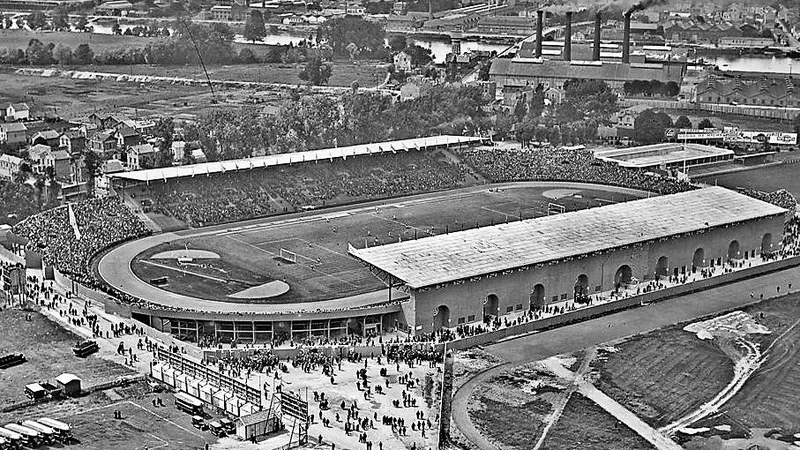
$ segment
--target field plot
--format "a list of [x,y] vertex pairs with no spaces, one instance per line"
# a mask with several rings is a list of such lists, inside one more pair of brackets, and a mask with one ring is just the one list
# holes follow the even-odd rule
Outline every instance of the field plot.
[[60,44],[68,46],[74,51],[76,47],[82,44],[89,44],[96,55],[108,50],[130,47],[143,47],[157,40],[156,38],[149,38],[134,36],[125,36],[90,33],[57,32],[53,31],[32,31],[13,29],[15,30],[0,29],[0,40],[5,48],[17,48],[26,49],[31,39],[37,39],[46,45],[50,43],[56,45]]
[[24,390],[24,386],[31,383],[50,380],[65,372],[74,374],[81,378],[83,387],[90,386],[114,380],[121,376],[134,374],[130,370],[122,366],[95,356],[84,358],[75,357],[71,349],[80,338],[52,322],[41,314],[32,312],[32,321],[26,320],[27,312],[15,310],[0,311],[0,354],[13,353],[23,353],[27,359],[25,363],[0,371],[0,406],[27,400]]
[[671,327],[645,335],[636,336],[616,346],[616,352],[597,352],[601,356],[595,359],[592,368],[598,372],[598,378],[595,384],[602,391],[625,406],[654,427],[661,427],[695,409],[718,393],[733,378],[733,363],[723,350],[710,341],[702,341],[693,334],[676,327]]
[[796,164],[783,164],[779,165],[747,170],[719,175],[711,175],[703,177],[699,177],[695,180],[705,183],[713,185],[717,184],[732,189],[739,187],[753,189],[770,192],[780,189],[785,189],[795,196],[796,198],[800,198],[800,179],[797,175],[800,170],[800,166]]
[[581,450],[586,449],[619,450],[651,450],[653,446],[632,430],[605,411],[592,401],[577,392],[572,394],[562,414],[556,423],[549,431],[541,447],[542,450]]
[[[163,269],[144,262],[157,251],[178,250],[188,244],[190,248],[214,251],[221,256],[223,263],[253,273],[246,278],[257,285],[256,278],[285,281],[291,287],[288,293],[265,301],[282,303],[321,300],[365,293],[381,289],[384,285],[355,260],[347,255],[348,244],[361,248],[486,226],[524,219],[546,215],[550,206],[557,205],[567,211],[596,206],[609,202],[632,199],[609,190],[553,189],[533,184],[520,184],[507,187],[475,188],[396,201],[375,202],[368,206],[341,208],[293,220],[276,218],[248,225],[234,224],[213,234],[192,238],[192,232],[181,233],[186,237],[147,251],[137,256],[132,266],[134,273],[144,280],[166,276],[170,277],[167,291],[214,300],[225,300],[231,290],[207,278]],[[295,255],[290,262],[280,257],[283,250]]]

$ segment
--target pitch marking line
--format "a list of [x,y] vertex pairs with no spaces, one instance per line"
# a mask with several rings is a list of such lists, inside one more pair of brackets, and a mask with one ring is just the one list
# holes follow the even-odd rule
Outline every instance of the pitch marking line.
[[[301,263],[296,264],[307,269],[311,271],[334,279],[342,283],[347,284],[357,289],[359,286],[328,273],[323,272],[314,268]],[[256,249],[260,251],[271,255],[274,257],[278,257],[279,255],[244,241],[236,238],[230,235],[226,235],[225,237],[234,241],[248,246]]]

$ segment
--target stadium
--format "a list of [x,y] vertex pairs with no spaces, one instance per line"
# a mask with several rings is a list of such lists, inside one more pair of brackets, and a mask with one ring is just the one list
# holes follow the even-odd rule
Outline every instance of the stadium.
[[[185,340],[224,342],[267,342],[378,334],[395,330],[418,336],[493,318],[565,308],[634,295],[650,282],[668,279],[691,281],[716,268],[762,262],[780,249],[786,209],[724,188],[703,188],[595,158],[590,152],[576,149],[523,150],[485,147],[479,138],[442,136],[169,168],[119,173],[112,180],[117,197],[57,209],[25,221],[14,232],[33,240],[27,247],[39,253],[57,281],[105,304],[107,311],[135,319]],[[42,228],[57,227],[60,236],[40,232]]]

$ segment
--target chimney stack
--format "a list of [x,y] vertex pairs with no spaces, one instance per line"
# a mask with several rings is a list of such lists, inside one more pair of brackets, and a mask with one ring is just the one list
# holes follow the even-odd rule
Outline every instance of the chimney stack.
[[595,16],[594,33],[593,59],[593,61],[600,61],[601,47],[601,23],[602,19],[601,17],[601,13],[598,11]]
[[536,34],[536,38],[535,57],[540,58],[542,57],[542,50],[543,28],[543,16],[544,12],[541,10],[537,10]]
[[622,63],[630,63],[630,41],[631,13],[627,11],[624,15],[624,29],[622,55]]
[[565,61],[571,61],[571,38],[572,30],[571,32],[572,18],[572,12],[566,12],[566,22],[564,31],[565,35],[564,40],[564,44],[563,57]]

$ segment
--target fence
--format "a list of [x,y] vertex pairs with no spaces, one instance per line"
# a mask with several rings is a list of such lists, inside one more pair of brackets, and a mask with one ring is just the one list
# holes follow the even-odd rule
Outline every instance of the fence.
[[720,104],[704,103],[693,103],[686,101],[680,101],[649,99],[637,99],[627,98],[619,101],[619,105],[624,108],[636,105],[644,105],[653,108],[660,109],[704,111],[713,113],[730,114],[784,120],[792,120],[800,113],[800,109],[796,108],[784,108],[774,107]]
[[579,309],[555,316],[502,329],[447,343],[447,349],[461,350],[481,345],[485,345],[505,338],[548,329],[586,320],[633,307],[643,304],[656,302],[742,280],[793,267],[800,265],[800,255],[781,260],[708,278],[701,280],[611,302]]
[[179,354],[173,353],[164,348],[159,346],[157,350],[156,356],[158,360],[166,362],[172,367],[191,377],[205,380],[217,387],[230,389],[235,395],[259,407],[263,406],[261,399],[261,391],[242,382],[196,362],[188,359]]
[[[330,345],[324,346],[314,347],[314,350],[326,356],[334,356],[336,355],[344,357],[348,352],[354,352],[359,354],[364,357],[371,357],[381,355],[383,350],[381,345],[366,346],[360,345],[356,346],[344,345]],[[255,352],[266,350],[267,348],[261,349],[251,348],[243,349],[224,349],[206,350],[202,353],[205,360],[215,362],[228,357],[235,358],[239,358],[252,356]],[[269,350],[281,360],[289,360],[294,359],[303,348],[296,347],[294,348],[279,348]],[[383,345],[400,345],[409,346],[415,349],[429,349],[432,344],[423,342],[401,343],[387,343]],[[440,344],[437,344],[437,350],[440,350]]]

